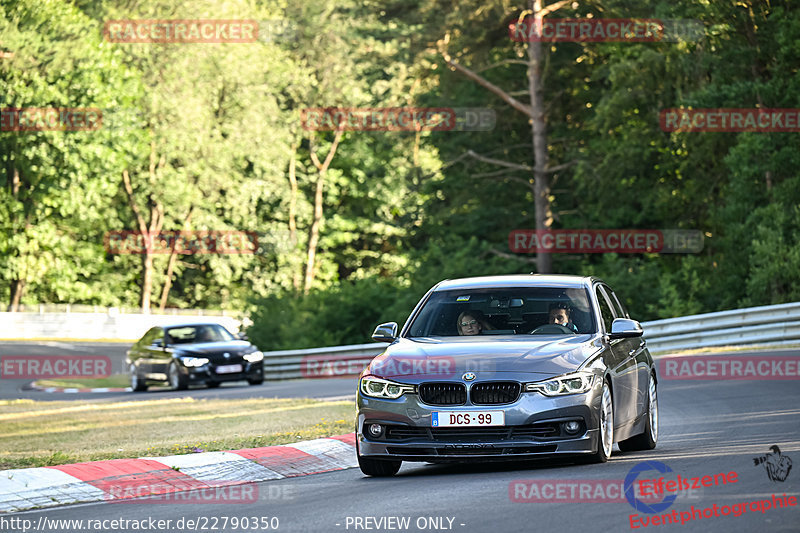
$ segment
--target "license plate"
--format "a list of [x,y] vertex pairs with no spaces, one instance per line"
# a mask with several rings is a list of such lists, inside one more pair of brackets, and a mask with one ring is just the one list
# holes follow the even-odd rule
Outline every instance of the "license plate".
[[216,367],[216,373],[220,374],[235,373],[242,372],[243,368],[241,364],[234,364],[232,365],[224,365]]
[[457,427],[480,426],[504,426],[504,411],[449,411],[445,412],[432,412],[432,427]]

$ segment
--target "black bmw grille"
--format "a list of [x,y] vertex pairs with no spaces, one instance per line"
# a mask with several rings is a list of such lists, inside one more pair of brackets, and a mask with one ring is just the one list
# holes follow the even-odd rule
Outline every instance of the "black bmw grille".
[[465,403],[467,398],[466,387],[460,383],[424,383],[419,386],[419,395],[421,400],[425,403],[431,405],[461,405]]
[[492,442],[497,440],[549,438],[560,437],[559,422],[544,422],[530,425],[516,426],[490,427],[440,428],[432,428],[412,426],[386,425],[385,439],[390,441],[417,440],[436,442],[463,442],[467,441]]
[[477,383],[473,385],[470,392],[472,403],[476,405],[483,405],[506,404],[515,402],[519,396],[521,388],[519,382],[487,382],[483,383]]

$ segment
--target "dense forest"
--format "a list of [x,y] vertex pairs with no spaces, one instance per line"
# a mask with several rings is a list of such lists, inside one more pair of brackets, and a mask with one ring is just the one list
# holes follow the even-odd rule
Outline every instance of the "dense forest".
[[[4,118],[0,141],[0,297],[11,311],[39,302],[138,307],[156,312],[166,307],[242,310],[255,321],[249,334],[264,350],[366,342],[377,322],[404,319],[424,292],[441,279],[486,274],[545,272],[599,275],[621,293],[635,318],[644,320],[800,300],[800,131],[666,131],[659,118],[665,109],[800,109],[800,4],[786,0],[593,0],[589,1],[427,0],[0,0],[0,68],[2,112],[22,108],[101,109],[102,126],[74,131],[18,131]],[[534,229],[700,229],[705,237],[701,252],[678,254],[648,253],[520,254],[508,249],[511,230]],[[308,109],[403,107],[490,110],[492,127],[389,131],[307,127]],[[109,20],[255,20],[259,29],[256,42],[128,42],[108,37]],[[629,40],[515,39],[515,25],[531,16],[558,19],[653,19],[670,22],[667,38]],[[206,230],[247,232],[258,237],[253,253],[112,253],[108,234]]]

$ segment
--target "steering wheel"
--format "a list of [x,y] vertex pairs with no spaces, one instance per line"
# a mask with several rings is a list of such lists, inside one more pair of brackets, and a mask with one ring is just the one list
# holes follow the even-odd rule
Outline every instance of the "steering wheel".
[[530,334],[575,334],[575,332],[569,328],[559,324],[545,324],[534,329]]

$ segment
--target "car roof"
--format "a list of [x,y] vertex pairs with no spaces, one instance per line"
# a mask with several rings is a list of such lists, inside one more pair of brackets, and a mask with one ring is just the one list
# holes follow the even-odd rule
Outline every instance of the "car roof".
[[225,327],[225,326],[216,322],[182,321],[178,321],[174,322],[171,322],[167,324],[163,324],[156,326],[165,329],[170,329],[179,327],[202,326],[220,326]]
[[548,274],[516,274],[509,275],[485,276],[445,280],[435,286],[434,291],[461,289],[528,287],[575,288],[590,287],[593,282],[600,281],[597,277],[570,275]]

